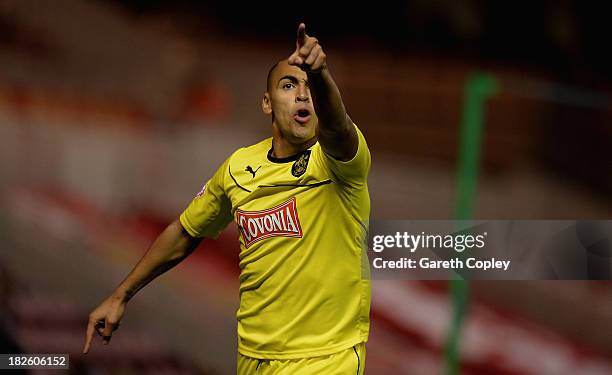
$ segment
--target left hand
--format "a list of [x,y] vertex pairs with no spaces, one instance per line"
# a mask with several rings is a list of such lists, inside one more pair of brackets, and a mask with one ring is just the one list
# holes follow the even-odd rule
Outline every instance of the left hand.
[[308,36],[305,31],[306,27],[304,23],[300,23],[297,33],[296,48],[295,52],[288,58],[288,63],[299,67],[306,72],[319,72],[327,67],[326,62],[326,55],[318,41],[315,37]]

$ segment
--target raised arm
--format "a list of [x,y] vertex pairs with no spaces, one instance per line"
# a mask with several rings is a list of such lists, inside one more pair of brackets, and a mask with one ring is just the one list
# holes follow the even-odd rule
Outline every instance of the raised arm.
[[191,237],[183,228],[177,219],[169,225],[157,238],[126,278],[109,297],[90,313],[83,350],[84,355],[89,351],[94,332],[102,336],[104,344],[109,344],[113,331],[117,329],[119,323],[124,313],[127,302],[142,288],[158,276],[175,266],[192,253],[201,241],[201,238]]
[[358,137],[354,126],[347,113],[338,88],[327,66],[325,54],[317,39],[306,34],[306,24],[300,23],[297,33],[296,50],[288,59],[288,64],[298,66],[307,73],[313,104],[319,120],[318,129],[318,140],[325,152],[335,158],[342,161],[348,161],[356,155],[358,148]]

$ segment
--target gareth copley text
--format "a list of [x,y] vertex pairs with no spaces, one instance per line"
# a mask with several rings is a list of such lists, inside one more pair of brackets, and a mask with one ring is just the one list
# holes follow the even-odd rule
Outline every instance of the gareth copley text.
[[448,260],[438,260],[427,258],[422,258],[418,260],[403,258],[396,260],[384,260],[381,258],[374,258],[372,264],[375,269],[445,269],[454,270],[467,268],[468,269],[476,269],[484,271],[502,269],[506,271],[510,268],[511,260],[501,260],[493,258],[481,260],[471,257],[466,259],[455,258]]

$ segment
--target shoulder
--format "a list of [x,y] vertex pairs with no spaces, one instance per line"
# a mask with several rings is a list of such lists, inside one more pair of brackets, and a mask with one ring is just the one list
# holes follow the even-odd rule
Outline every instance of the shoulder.
[[268,152],[271,147],[273,138],[269,137],[255,144],[237,149],[228,159],[230,163],[241,162],[250,160],[254,158],[266,157]]
[[358,145],[356,153],[350,160],[344,161],[339,160],[328,154],[324,151],[322,147],[318,147],[313,150],[314,157],[320,161],[320,164],[328,168],[337,179],[351,185],[361,185],[367,181],[371,163],[371,156],[364,136],[356,124],[353,124],[358,137]]
[[224,164],[227,173],[231,175],[244,170],[250,166],[253,168],[264,163],[267,158],[267,154],[272,144],[272,137],[263,140],[255,144],[237,149],[226,161]]

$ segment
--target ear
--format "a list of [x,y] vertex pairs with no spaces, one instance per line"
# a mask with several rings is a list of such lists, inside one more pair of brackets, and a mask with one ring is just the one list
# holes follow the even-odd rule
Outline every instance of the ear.
[[265,92],[263,97],[262,100],[262,110],[266,115],[270,115],[272,112],[272,106],[270,96],[268,92]]

